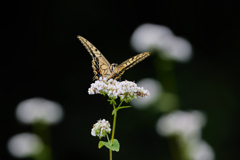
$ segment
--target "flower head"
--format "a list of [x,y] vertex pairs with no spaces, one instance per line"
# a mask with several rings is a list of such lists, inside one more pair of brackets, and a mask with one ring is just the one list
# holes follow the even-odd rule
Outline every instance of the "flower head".
[[29,157],[40,153],[42,151],[43,147],[43,143],[41,139],[37,135],[30,133],[22,133],[20,134],[14,135],[8,142],[8,149],[9,151],[14,157],[21,158]]
[[138,99],[138,96],[143,97],[150,95],[149,91],[144,89],[143,87],[138,87],[136,83],[129,81],[126,80],[121,82],[111,79],[107,80],[106,78],[100,78],[100,79],[91,84],[91,86],[88,90],[88,93],[91,94],[98,94],[107,95],[112,99],[118,99],[116,98],[120,97],[121,101],[130,102],[133,98]]
[[104,137],[108,134],[106,133],[110,133],[111,132],[110,123],[104,119],[103,120],[99,119],[101,120],[98,120],[98,122],[94,124],[92,129],[91,132],[92,136],[98,136],[100,138]]
[[160,83],[158,81],[151,78],[146,78],[137,82],[137,84],[146,88],[151,92],[151,95],[148,96],[143,98],[141,97],[138,98],[138,100],[134,100],[134,98],[131,102],[131,104],[138,109],[144,109],[148,107],[157,102],[162,93],[162,87]]
[[191,59],[192,53],[192,47],[190,43],[185,39],[181,37],[175,36],[169,28],[165,26],[153,24],[146,23],[139,26],[134,32],[131,38],[131,43],[134,49],[138,51],[138,52],[142,52],[148,50],[148,51],[153,49],[158,51],[159,55],[165,59],[175,60],[176,61],[182,62],[186,62]]
[[38,122],[43,122],[49,124],[54,124],[59,122],[63,117],[64,111],[63,113],[62,107],[59,103],[42,98],[32,98],[23,101],[19,103],[17,107],[16,112],[17,119],[23,123],[28,124],[30,124]]
[[158,121],[157,124],[157,131],[160,135],[167,136],[178,135],[185,139],[189,140],[190,138],[194,138],[199,136],[201,129],[204,126],[205,122],[205,117],[203,113],[199,111],[192,111],[188,112],[182,111],[175,111],[167,115],[162,116]]

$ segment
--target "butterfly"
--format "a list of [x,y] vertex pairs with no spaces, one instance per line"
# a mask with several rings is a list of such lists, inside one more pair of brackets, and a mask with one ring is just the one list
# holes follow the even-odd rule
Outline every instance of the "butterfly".
[[92,58],[92,66],[94,74],[93,80],[98,80],[100,77],[108,79],[112,79],[111,78],[116,80],[121,78],[121,77],[126,70],[132,67],[136,64],[143,60],[151,54],[149,52],[145,52],[137,55],[131,58],[130,58],[123,62],[119,65],[115,63],[111,64],[108,61],[98,49],[86,39],[81,36],[78,35],[77,37],[85,47],[90,54]]

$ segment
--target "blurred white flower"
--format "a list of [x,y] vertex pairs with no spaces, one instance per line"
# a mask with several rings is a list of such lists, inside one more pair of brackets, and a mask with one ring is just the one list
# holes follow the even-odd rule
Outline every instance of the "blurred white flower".
[[214,160],[214,152],[210,145],[205,142],[206,141],[198,140],[193,140],[195,141],[190,141],[190,143],[188,145],[188,153],[191,160]]
[[180,111],[176,111],[166,115],[165,115],[160,118],[159,119],[157,123],[156,129],[159,134],[163,136],[177,136],[175,137],[181,140],[179,142],[178,140],[178,145],[184,148],[185,149],[181,151],[191,160],[214,160],[214,152],[210,145],[209,145],[204,141],[201,140],[201,129],[204,125],[206,121],[204,114],[198,111],[192,111],[188,112]]
[[40,138],[36,135],[29,133],[22,133],[17,135],[16,135],[11,138],[8,142],[8,144],[7,146],[10,153],[14,156],[18,158],[22,158],[32,156],[41,152],[43,148],[43,144]]
[[134,100],[134,98],[131,102],[131,104],[135,107],[139,109],[142,109],[147,107],[157,101],[160,97],[162,92],[162,88],[161,84],[157,81],[153,79],[149,78],[144,78],[146,79],[143,79],[136,83],[140,86],[143,86],[144,88],[148,88],[148,89],[151,94],[151,95],[148,96],[144,98],[140,97],[139,96],[138,100]]
[[16,110],[16,116],[18,120],[26,124],[29,124],[41,121],[42,122],[50,124],[53,124],[58,122],[62,119],[63,115],[63,111],[61,106],[59,103],[41,98],[30,98],[32,99],[25,100],[19,103]]
[[201,128],[204,126],[205,122],[205,118],[204,114],[198,111],[192,111],[188,112],[180,111],[175,111],[171,113],[163,116],[159,118],[158,123],[157,121],[156,129],[159,134],[163,136],[167,136],[178,135],[182,137],[183,139],[187,139],[199,137],[201,133]]
[[148,90],[144,90],[143,87],[138,87],[136,83],[130,81],[124,80],[126,81],[119,82],[115,80],[111,79],[107,80],[106,78],[102,79],[100,76],[99,80],[98,80],[91,84],[91,86],[88,90],[88,93],[91,94],[100,94],[107,95],[111,98],[117,99],[116,98],[120,97],[121,101],[130,102],[133,98],[137,99],[139,96],[142,97],[146,97],[150,95],[149,91]]
[[192,51],[191,45],[188,41],[183,38],[172,35],[172,36],[167,37],[164,39],[164,43],[158,43],[159,49],[163,51],[163,52],[160,53],[163,55],[160,55],[169,59],[171,59],[182,62],[186,62],[186,61],[190,60]]
[[153,24],[142,24],[144,25],[139,26],[134,32],[131,38],[131,43],[135,50],[139,52],[149,51],[153,49],[157,49],[162,57],[182,62],[186,62],[187,61],[191,58],[192,50],[191,44],[186,40],[183,38],[175,36],[170,29],[164,26]]
[[110,123],[104,119],[103,120],[99,119],[101,120],[98,120],[98,122],[94,124],[92,129],[91,132],[92,136],[98,136],[99,138],[104,137],[108,134],[106,133],[110,133],[111,132]]
[[172,35],[172,31],[168,28],[164,26],[152,24],[148,24],[148,23],[140,26],[135,30],[131,38],[131,43],[134,48],[135,49],[139,52],[142,52],[151,50],[153,48],[157,48],[159,44],[164,43],[164,39]]

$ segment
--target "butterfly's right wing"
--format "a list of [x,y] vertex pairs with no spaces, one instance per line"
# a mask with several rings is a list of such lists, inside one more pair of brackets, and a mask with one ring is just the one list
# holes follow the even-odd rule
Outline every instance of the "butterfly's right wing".
[[110,69],[110,63],[108,61],[98,49],[92,44],[87,40],[81,36],[77,36],[77,37],[85,47],[92,57],[92,66],[94,74],[93,80],[98,79],[102,76],[103,78],[105,77],[107,78],[111,76],[112,74],[111,70]]
[[141,53],[131,58],[130,58],[123,62],[119,65],[118,64],[118,69],[117,73],[114,74],[113,79],[119,79],[124,72],[135,65],[136,64],[140,62],[149,56],[150,56],[150,53],[148,52],[143,52],[145,53]]

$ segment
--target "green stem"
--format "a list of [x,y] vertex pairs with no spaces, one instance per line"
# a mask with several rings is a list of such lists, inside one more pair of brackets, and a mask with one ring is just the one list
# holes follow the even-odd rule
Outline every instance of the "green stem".
[[169,147],[170,147],[170,151],[172,158],[172,160],[181,160],[181,158],[179,154],[179,150],[178,145],[176,139],[176,137],[168,137]]
[[[113,128],[112,133],[111,141],[110,145],[112,145],[115,133],[116,122],[117,112],[114,104],[113,103],[113,107],[115,111],[114,114]],[[112,160],[112,150],[110,150],[110,160]],[[117,108],[120,107],[123,102],[122,100]]]
[[43,160],[41,159],[48,160],[52,160],[52,155],[51,144],[50,127],[48,124],[46,124],[39,122],[37,122],[33,124],[33,133],[34,133],[40,137],[44,144],[41,153],[34,155],[33,158],[35,160]]
[[[114,104],[113,107],[115,111],[114,116],[113,127],[111,141],[111,145],[112,145],[115,133],[116,122],[117,112]],[[120,107],[123,102],[122,100],[117,108]]]
[[112,160],[112,150],[110,148],[109,152],[110,150],[110,160]]
[[[113,127],[111,141],[111,145],[112,145],[114,137],[115,132],[116,122],[117,112],[115,111],[114,116]],[[115,105],[113,105],[114,111],[115,109],[116,111]]]
[[110,143],[109,138],[107,133],[106,135],[107,137],[107,139],[110,145]]
[[[110,156],[110,160],[112,160],[112,151],[113,150],[109,149]],[[110,141],[108,136],[107,134],[107,138],[110,145]]]

